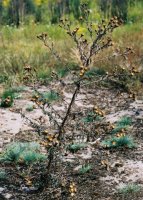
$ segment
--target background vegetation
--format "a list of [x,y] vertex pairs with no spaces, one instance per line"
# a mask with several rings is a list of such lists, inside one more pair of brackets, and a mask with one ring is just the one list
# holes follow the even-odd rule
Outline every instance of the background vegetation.
[[[76,65],[73,55],[69,48],[75,48],[70,39],[67,35],[57,24],[62,17],[70,16],[70,19],[76,24],[82,26],[80,19],[81,14],[80,11],[80,4],[83,0],[11,0],[1,0],[0,3],[0,69],[1,74],[0,77],[0,83],[7,80],[10,82],[17,82],[22,79],[23,68],[27,63],[37,70],[39,79],[47,76],[54,66],[58,67],[60,64],[52,58],[51,58],[49,54],[36,38],[37,35],[43,32],[48,32],[48,37],[55,41],[55,46],[58,50],[61,57],[62,56],[66,64],[72,66]],[[95,25],[103,18],[107,19],[116,15],[124,21],[124,25],[115,31],[114,36],[115,45],[116,47],[116,42],[120,37],[120,42],[117,46],[123,47],[130,46],[134,48],[136,55],[134,59],[140,66],[141,62],[141,58],[143,50],[143,31],[142,27],[143,21],[142,14],[143,4],[142,0],[92,0],[88,0],[91,14],[91,20],[94,21]],[[103,60],[103,62],[94,64],[103,68],[110,67],[114,64]],[[79,32],[84,32],[84,28],[81,28]],[[68,60],[67,57],[67,52],[68,54]],[[15,77],[13,81],[13,76]]]

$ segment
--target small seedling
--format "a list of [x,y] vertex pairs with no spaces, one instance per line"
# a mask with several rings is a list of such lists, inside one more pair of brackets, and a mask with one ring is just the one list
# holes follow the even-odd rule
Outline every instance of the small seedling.
[[80,174],[84,174],[89,172],[92,168],[92,166],[88,164],[89,165],[85,165],[80,168],[79,171]]
[[125,117],[127,116],[123,117],[117,122],[117,126],[123,126],[121,127],[131,126],[132,122],[132,121],[130,117]]
[[107,140],[104,140],[102,143],[103,146],[107,148],[114,148],[125,147],[132,148],[136,147],[136,145],[131,137],[127,136],[123,134],[124,135],[122,135],[119,137],[113,137]]
[[98,121],[102,118],[101,117],[97,115],[93,112],[89,112],[86,117],[85,117],[81,120],[85,123],[91,123],[95,121]]
[[133,183],[134,184],[128,184],[125,186],[119,189],[119,193],[120,193],[126,196],[127,195],[136,193],[140,192],[141,188],[142,187],[138,185]]
[[71,144],[68,146],[68,150],[73,153],[75,153],[81,149],[85,148],[86,146],[86,144],[84,143],[74,143],[76,144]]
[[8,107],[11,107],[13,105],[14,97],[14,92],[11,90],[7,90],[3,92],[2,96],[1,105],[0,103],[1,107],[6,107],[4,108]]
[[4,169],[0,169],[0,180],[2,180],[6,179],[6,173]]
[[116,124],[115,128],[109,133],[114,134],[115,134],[123,130],[129,129],[128,128],[130,125],[131,127],[132,121],[130,117],[122,117]]
[[42,100],[47,102],[51,102],[55,101],[59,99],[59,94],[52,90],[51,91],[47,93],[43,93],[42,96]]
[[0,157],[0,162],[12,162],[28,164],[44,160],[46,157],[45,155],[40,153],[40,145],[38,143],[34,142],[31,142],[27,143],[13,143],[7,146],[6,150],[2,154]]
[[30,112],[34,110],[34,106],[33,105],[29,105],[26,107],[26,111]]
[[66,68],[62,68],[57,70],[57,74],[59,78],[62,78],[66,76],[68,72],[68,69]]
[[84,74],[89,78],[91,78],[97,76],[102,76],[106,74],[105,70],[100,68],[93,68],[91,69]]

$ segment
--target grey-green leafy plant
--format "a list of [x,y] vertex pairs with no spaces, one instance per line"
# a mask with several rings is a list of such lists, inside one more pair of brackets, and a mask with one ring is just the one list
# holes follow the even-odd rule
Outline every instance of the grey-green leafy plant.
[[0,180],[2,180],[6,179],[6,175],[7,175],[4,169],[0,169]]
[[6,107],[4,108],[8,107],[11,107],[13,105],[14,99],[14,92],[11,90],[5,90],[2,95],[1,97],[1,101],[0,106],[2,107]]
[[132,119],[129,117],[125,116],[123,117],[117,122],[117,126],[122,126],[126,127],[127,126],[131,126],[132,122]]
[[80,150],[86,147],[87,145],[84,143],[73,143],[75,144],[71,144],[68,146],[68,150],[73,153],[75,153]]
[[97,115],[93,112],[89,112],[86,117],[85,117],[81,120],[85,123],[89,123],[100,120],[101,118],[101,117]]
[[137,184],[131,183],[133,184],[128,184],[119,189],[119,193],[124,194],[122,195],[127,195],[136,193],[140,192],[141,188],[141,186]]
[[111,148],[125,147],[130,148],[135,148],[136,146],[135,142],[134,142],[133,138],[129,137],[131,136],[124,135],[126,136],[116,137],[112,137],[109,139],[103,141],[102,144],[104,147]]
[[130,127],[132,123],[132,119],[129,117],[124,116],[124,117],[121,118],[116,124],[115,128],[109,133],[114,134],[115,134],[119,132],[123,129],[128,129],[129,125]]
[[89,172],[92,168],[93,167],[89,164],[87,165],[85,165],[80,168],[79,171],[80,174],[84,174]]
[[38,143],[34,142],[29,142],[25,143],[15,142],[17,143],[13,143],[7,146],[6,150],[4,151],[0,157],[0,162],[10,162],[21,163],[28,164],[36,162],[45,160],[46,158],[46,156],[44,154],[40,153],[40,145]]
[[29,105],[26,107],[26,111],[30,112],[34,110],[34,109],[33,105]]
[[86,75],[86,76],[90,78],[97,76],[102,76],[106,74],[106,71],[102,68],[92,68],[84,74]]
[[59,94],[53,90],[51,90],[51,91],[43,93],[42,95],[41,93],[41,100],[44,102],[50,103],[59,99]]

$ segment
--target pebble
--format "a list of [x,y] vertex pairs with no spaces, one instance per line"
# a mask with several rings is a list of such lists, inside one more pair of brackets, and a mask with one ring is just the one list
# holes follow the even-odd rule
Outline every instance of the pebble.
[[6,189],[2,187],[1,187],[0,188],[0,194]]
[[9,199],[13,196],[11,194],[7,193],[3,196],[7,199]]

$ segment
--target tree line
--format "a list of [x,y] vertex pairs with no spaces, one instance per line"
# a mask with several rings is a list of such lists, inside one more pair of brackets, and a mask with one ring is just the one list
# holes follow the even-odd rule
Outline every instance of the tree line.
[[[28,23],[31,18],[35,23],[39,22],[43,22],[58,23],[59,19],[63,16],[66,15],[70,15],[77,20],[79,19],[80,15],[80,4],[84,1],[82,0],[0,0],[0,24],[16,25],[17,27],[24,23]],[[128,6],[129,6],[136,3],[138,1],[142,1],[140,0],[88,0],[85,2],[89,3],[90,8],[97,6],[100,13],[101,11],[106,19],[112,16],[116,16],[123,19],[125,21],[127,21],[128,17]]]

